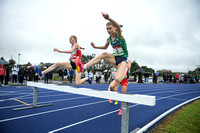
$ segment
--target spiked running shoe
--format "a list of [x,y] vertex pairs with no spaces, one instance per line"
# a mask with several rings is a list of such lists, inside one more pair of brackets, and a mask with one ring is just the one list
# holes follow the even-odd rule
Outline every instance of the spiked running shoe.
[[117,105],[118,103],[118,101],[114,101],[116,102],[113,104]]
[[112,103],[114,101],[111,99],[109,99],[109,103]]
[[75,62],[77,69],[78,73],[83,72],[83,67],[84,67],[80,60],[80,57],[78,55],[75,60]]
[[118,115],[122,115],[122,110],[121,107],[119,112]]
[[88,81],[90,85],[92,83],[92,79],[88,76]]
[[41,71],[39,71],[37,66],[35,67],[35,71],[41,78],[42,74]]

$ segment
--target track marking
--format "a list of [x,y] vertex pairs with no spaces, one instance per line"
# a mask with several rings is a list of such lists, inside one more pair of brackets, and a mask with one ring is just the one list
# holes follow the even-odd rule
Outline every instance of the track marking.
[[[53,133],[64,129],[69,128],[73,126],[79,125],[79,124],[87,122],[101,117],[114,113],[119,111],[119,109],[106,113],[102,114],[88,119],[75,123],[69,125],[55,130],[47,132],[49,133]],[[138,104],[134,105],[133,105],[129,107],[129,108],[140,105]]]
[[29,104],[18,99],[14,99],[14,101],[17,101],[24,104],[28,106],[31,106],[31,104]]
[[109,101],[107,100],[102,100],[104,101],[100,101],[87,104],[78,105],[64,108],[54,110],[42,112],[28,115],[17,117],[10,118],[6,119],[0,120],[0,122],[4,122],[13,120],[25,118],[39,115],[44,114],[51,113],[64,110],[75,108],[80,107],[91,105],[101,103]]
[[[114,111],[99,115],[95,117],[90,118],[79,122],[68,125],[61,128],[57,129],[54,130],[49,132],[49,133],[53,133],[64,129],[70,128],[70,127],[78,125],[83,123],[86,122],[96,119],[102,117],[106,115],[108,115],[115,112],[119,111],[119,109],[115,110]],[[156,101],[164,99],[167,99],[176,95],[171,95],[173,96],[169,96],[162,98],[156,99]],[[138,104],[134,105],[128,107],[131,108],[135,106],[136,106],[140,105]],[[189,94],[187,93],[183,93],[183,95],[185,94]],[[179,95],[181,94],[176,94]],[[200,92],[199,90],[198,92]]]

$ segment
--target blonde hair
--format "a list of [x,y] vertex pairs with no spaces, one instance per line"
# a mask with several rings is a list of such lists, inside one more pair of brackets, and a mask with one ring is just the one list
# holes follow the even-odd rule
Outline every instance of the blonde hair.
[[77,37],[74,35],[72,35],[70,36],[76,40],[76,44],[77,42]]
[[[77,37],[74,35],[72,35],[70,36],[76,40],[76,44],[77,42]],[[80,46],[79,47],[79,48],[84,50],[86,48],[84,48]]]

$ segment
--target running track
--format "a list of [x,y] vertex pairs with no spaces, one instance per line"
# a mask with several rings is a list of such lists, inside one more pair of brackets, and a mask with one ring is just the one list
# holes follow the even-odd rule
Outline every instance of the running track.
[[[17,101],[14,101],[14,99],[18,99],[22,101],[27,103],[32,104],[32,99],[33,91],[32,87],[22,86],[23,87],[13,86],[7,86],[3,87],[0,87],[0,133],[45,133],[49,132],[64,133],[121,133],[121,116],[117,116],[120,106],[120,105],[109,104],[107,99],[103,99],[72,94],[48,90],[42,88],[38,88],[38,105],[42,104],[53,103],[53,105],[44,107],[30,109],[17,111],[13,111],[14,107],[15,108],[25,107],[26,105]],[[151,106],[138,105],[134,104],[129,104],[130,109],[129,126],[129,132],[137,128],[141,128],[156,118],[160,115],[172,108],[186,101],[200,96],[200,84],[129,84],[127,93],[138,94],[142,94],[156,96],[156,106],[151,107]],[[108,84],[101,84],[97,85],[90,85],[72,86],[75,87],[80,87],[103,90],[107,90]]]

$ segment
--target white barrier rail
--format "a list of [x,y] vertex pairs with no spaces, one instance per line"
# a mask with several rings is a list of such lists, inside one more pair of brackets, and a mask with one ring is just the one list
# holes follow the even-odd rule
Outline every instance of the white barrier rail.
[[121,128],[121,133],[128,133],[129,129],[129,103],[141,104],[144,105],[153,106],[155,105],[156,97],[154,96],[143,95],[135,94],[125,94],[117,92],[108,91],[104,91],[92,89],[84,88],[76,88],[67,86],[63,86],[52,84],[48,84],[32,82],[27,82],[27,85],[30,86],[34,87],[33,104],[33,106],[31,107],[15,109],[16,110],[26,109],[29,108],[39,107],[51,105],[53,104],[41,105],[37,106],[37,88],[43,88],[51,90],[59,91],[64,92],[76,94],[83,95],[100,98],[107,99],[111,99],[119,101],[123,101],[122,113]]
[[107,91],[103,91],[91,89],[85,88],[76,88],[67,86],[63,86],[52,84],[37,83],[33,82],[27,82],[27,85],[30,86],[52,90],[64,92],[76,94],[84,95],[88,96],[101,98],[106,99],[111,99],[125,102],[132,103],[140,104],[144,105],[153,106],[155,105],[155,96],[142,95],[136,94],[125,94],[117,92]]

